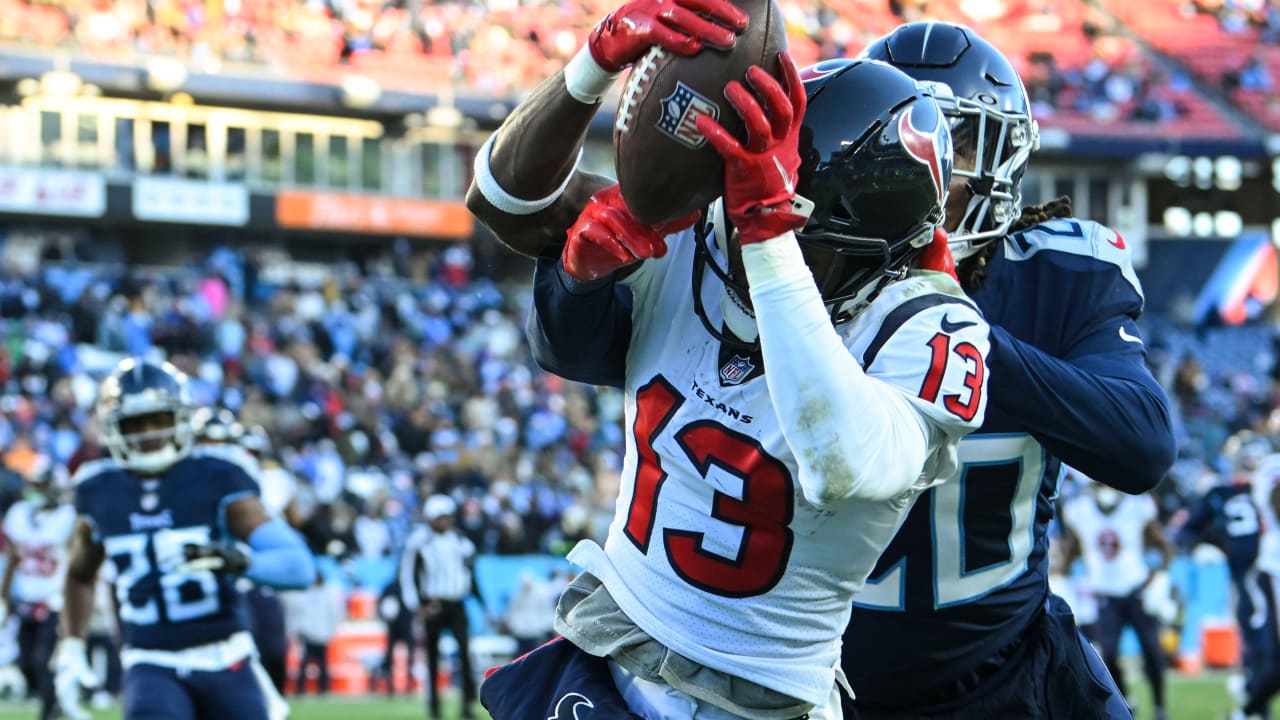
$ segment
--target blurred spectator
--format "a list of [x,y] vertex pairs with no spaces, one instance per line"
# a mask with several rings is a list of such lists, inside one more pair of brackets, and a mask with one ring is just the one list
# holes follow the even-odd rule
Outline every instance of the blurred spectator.
[[378,615],[386,627],[386,643],[384,656],[376,676],[370,686],[376,688],[377,681],[384,681],[386,694],[390,696],[396,694],[395,679],[395,653],[397,647],[403,646],[407,659],[407,667],[411,669],[415,665],[418,654],[413,635],[413,613],[403,601],[400,581],[396,577],[384,589],[378,601]]
[[329,692],[329,676],[328,655],[329,645],[337,633],[339,624],[345,619],[345,602],[340,588],[328,583],[322,572],[317,572],[314,584],[307,590],[282,593],[288,617],[293,624],[293,633],[302,645],[302,655],[296,678],[295,695],[305,695],[309,667],[315,664],[317,671],[317,693],[323,696]]
[[516,656],[523,655],[549,640],[552,636],[556,596],[551,594],[551,586],[546,582],[539,579],[529,570],[521,574],[519,590],[510,598],[505,619],[507,630],[517,641]]

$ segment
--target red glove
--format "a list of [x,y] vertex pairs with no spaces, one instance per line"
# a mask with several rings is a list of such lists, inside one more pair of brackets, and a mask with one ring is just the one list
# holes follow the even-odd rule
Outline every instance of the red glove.
[[939,227],[935,229],[932,242],[925,247],[917,262],[917,267],[921,269],[943,272],[949,275],[958,282],[958,278],[955,269],[955,262],[949,247],[949,238],[944,228]]
[[619,185],[615,184],[594,194],[567,233],[567,240],[562,253],[563,266],[572,278],[584,282],[603,278],[623,268],[645,259],[663,257],[667,250],[665,236],[689,227],[698,219],[698,211],[682,218],[653,226],[640,223],[631,214],[621,196]]
[[744,121],[749,136],[745,147],[716,121],[706,115],[696,117],[697,128],[725,160],[725,182],[724,203],[727,216],[737,229],[740,243],[745,245],[766,240],[803,227],[808,218],[792,211],[790,200],[794,197],[799,165],[798,140],[806,105],[805,91],[796,67],[789,54],[783,51],[779,56],[786,88],[761,68],[753,65],[747,72],[747,80],[768,110],[738,81],[726,84],[725,95]]
[[632,0],[611,13],[598,23],[590,34],[587,44],[592,57],[601,68],[610,73],[618,72],[634,63],[655,44],[680,55],[691,56],[702,50],[703,44],[725,49],[733,48],[737,33],[747,29],[749,16],[727,0]]

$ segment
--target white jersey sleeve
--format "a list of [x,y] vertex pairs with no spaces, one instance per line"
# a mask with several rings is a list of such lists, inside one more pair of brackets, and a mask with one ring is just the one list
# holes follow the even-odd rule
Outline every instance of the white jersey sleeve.
[[[985,359],[988,348],[988,328],[975,308],[957,302],[920,310],[908,306],[899,314],[896,294],[889,292],[853,323],[866,329],[865,316],[885,331],[865,334],[879,347],[866,372],[835,329],[796,243],[789,235],[743,248],[743,257],[750,283],[771,397],[784,435],[800,466],[800,481],[808,499],[821,507],[851,497],[882,501],[931,484],[934,477],[944,477],[955,467],[954,440],[980,425],[985,397]],[[915,276],[940,283],[945,276],[931,273]],[[944,320],[954,329],[950,334],[942,330]]]

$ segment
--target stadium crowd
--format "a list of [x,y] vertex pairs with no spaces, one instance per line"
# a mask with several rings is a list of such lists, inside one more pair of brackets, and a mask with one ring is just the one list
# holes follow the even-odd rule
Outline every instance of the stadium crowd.
[[[0,0],[0,42],[77,50],[102,61],[138,62],[155,55],[177,58],[197,72],[219,73],[236,67],[273,68],[280,76],[313,80],[340,67],[370,75],[385,84],[432,90],[452,85],[496,96],[516,96],[564,64],[579,46],[604,5],[487,0],[482,2],[385,3],[367,0],[312,2],[285,0],[102,2],[95,0],[59,0],[47,3]],[[929,14],[1007,33],[1068,32],[1087,52],[1081,58],[1067,52],[1027,52],[1018,58],[1041,117],[1050,118],[1054,109],[1086,114],[1096,119],[1157,122],[1182,116],[1187,109],[1171,98],[1188,88],[1185,77],[1156,72],[1107,15],[1087,6],[1082,9],[1060,2],[1014,3],[990,1],[928,4]],[[855,54],[872,38],[896,22],[921,17],[926,3],[823,3],[812,0],[785,0],[779,4],[786,18],[792,53],[800,64]]]

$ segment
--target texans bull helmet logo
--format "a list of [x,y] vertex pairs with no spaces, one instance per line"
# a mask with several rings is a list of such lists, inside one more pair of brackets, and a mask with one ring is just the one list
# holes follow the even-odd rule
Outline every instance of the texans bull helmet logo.
[[953,157],[950,132],[941,112],[932,101],[924,102],[916,101],[899,117],[898,128],[899,141],[910,157],[928,168],[933,179],[939,203],[945,205],[948,192],[948,180],[951,176]]

